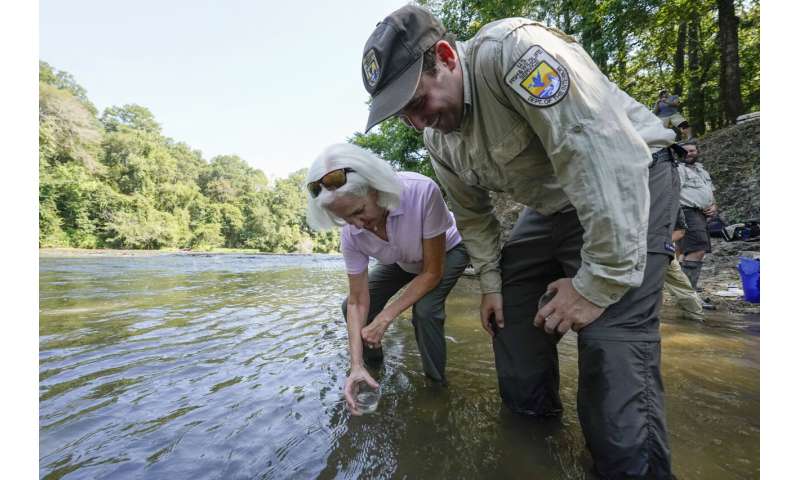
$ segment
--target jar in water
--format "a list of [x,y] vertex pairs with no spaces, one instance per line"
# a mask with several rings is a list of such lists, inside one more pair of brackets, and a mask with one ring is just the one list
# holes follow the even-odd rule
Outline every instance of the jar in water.
[[374,388],[365,382],[360,382],[357,386],[355,398],[357,407],[360,413],[365,414],[373,413],[377,408],[380,398],[380,388]]

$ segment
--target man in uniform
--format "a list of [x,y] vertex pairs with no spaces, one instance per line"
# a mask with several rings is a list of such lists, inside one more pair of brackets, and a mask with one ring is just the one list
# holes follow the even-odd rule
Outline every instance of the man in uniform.
[[[669,149],[675,133],[663,127],[658,118],[611,83],[572,37],[524,18],[504,19],[484,26],[472,40],[456,43],[445,39],[445,28],[426,10],[412,5],[399,9],[380,22],[364,46],[361,78],[372,99],[367,129],[396,114],[423,133],[436,174],[448,196],[483,292],[480,313],[484,328],[492,335],[500,393],[505,404],[517,413],[541,416],[558,415],[561,411],[557,342],[570,328],[578,332],[579,366],[578,413],[586,441],[600,475],[610,478],[669,478],[670,470],[663,388],[660,373],[660,342],[658,313],[665,270],[672,254],[671,234],[677,211],[678,179]],[[493,210],[488,191],[502,191],[526,206],[501,253],[499,225]],[[537,300],[548,290],[556,296],[537,312]]]
[[[708,230],[708,219],[717,213],[717,207],[713,196],[714,187],[709,174],[697,160],[699,152],[696,142],[689,141],[682,144],[686,152],[685,158],[678,168],[681,183],[680,196],[680,205],[686,219],[687,227],[687,233],[677,244],[678,252],[684,256],[681,265],[684,272],[691,282],[693,288],[697,290],[705,252],[711,252],[710,238]],[[714,307],[704,302],[704,308]]]

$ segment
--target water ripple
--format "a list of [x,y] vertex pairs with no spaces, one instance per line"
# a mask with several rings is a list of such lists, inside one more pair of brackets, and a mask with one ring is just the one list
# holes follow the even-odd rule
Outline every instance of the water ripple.
[[[575,411],[577,357],[575,335],[566,336],[560,347],[565,416],[554,426],[520,420],[503,409],[498,396],[491,344],[477,323],[475,285],[459,283],[448,302],[448,389],[435,386],[425,378],[408,313],[397,320],[384,337],[385,364],[373,373],[383,387],[378,413],[355,418],[346,411],[341,392],[349,365],[346,328],[339,308],[348,283],[339,256],[203,255],[176,254],[135,257],[40,258],[40,437],[40,478],[267,478],[477,478],[503,475],[530,478],[582,478],[586,454]],[[700,478],[684,466],[689,458],[711,476],[742,479],[758,471],[758,377],[758,338],[671,322],[665,329],[664,366],[677,470],[681,478]],[[699,428],[712,439],[724,439],[724,449],[691,432]],[[741,470],[735,475],[725,465],[733,461]]]

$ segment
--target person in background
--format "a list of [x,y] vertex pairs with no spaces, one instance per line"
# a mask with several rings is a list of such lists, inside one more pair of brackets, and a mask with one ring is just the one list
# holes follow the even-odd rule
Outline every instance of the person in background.
[[[341,227],[341,247],[349,283],[349,293],[341,305],[348,331],[350,355],[350,372],[344,385],[344,395],[348,406],[354,414],[359,414],[355,401],[356,386],[363,381],[376,388],[378,384],[367,371],[364,362],[377,366],[383,359],[381,340],[387,328],[402,313],[412,306],[412,320],[425,374],[435,382],[445,384],[446,349],[444,332],[445,300],[468,263],[468,256],[452,215],[445,204],[438,186],[429,178],[413,172],[395,172],[390,165],[369,151],[351,144],[335,144],[325,149],[310,166],[306,181],[308,189],[307,222],[315,230]],[[387,305],[389,299],[408,283],[408,288],[396,299]],[[377,258],[378,264],[368,271],[369,258]]]
[[[704,318],[703,303],[684,272],[682,270],[676,255],[672,260],[667,268],[664,285],[667,291],[675,298],[677,306],[680,308],[684,316],[689,319],[703,322]],[[673,242],[677,242],[684,237],[687,229],[685,218],[683,211],[679,209],[678,216],[672,236]]]
[[[423,8],[408,4],[379,22],[365,44],[362,56],[362,81],[371,99],[366,131],[393,115],[421,131],[436,174],[447,196],[479,278],[482,295],[480,318],[493,343],[500,394],[506,406],[518,415],[556,416],[562,412],[557,342],[570,329],[578,332],[578,417],[597,471],[604,478],[670,478],[671,470],[660,363],[659,313],[665,270],[673,254],[671,235],[678,208],[678,179],[671,151],[675,136],[652,112],[612,84],[573,37],[529,19],[512,17],[487,24],[471,39],[456,43],[439,21]],[[504,247],[500,243],[500,227],[488,192],[501,190],[525,207]],[[546,291],[556,295],[539,310],[537,301]]]
[[[681,267],[691,283],[693,289],[698,289],[705,254],[711,251],[710,235],[708,229],[708,219],[714,216],[718,211],[714,196],[714,186],[709,174],[698,160],[699,152],[697,144],[694,139],[680,144],[687,153],[678,168],[681,183],[680,196],[680,204],[686,220],[687,228],[686,234],[677,244],[677,253],[682,256]],[[714,305],[703,299],[704,308],[713,309]]]
[[659,92],[659,97],[654,106],[653,111],[662,121],[665,128],[678,128],[681,132],[685,140],[692,138],[692,132],[688,122],[680,113],[681,102],[677,95],[670,95],[666,89]]

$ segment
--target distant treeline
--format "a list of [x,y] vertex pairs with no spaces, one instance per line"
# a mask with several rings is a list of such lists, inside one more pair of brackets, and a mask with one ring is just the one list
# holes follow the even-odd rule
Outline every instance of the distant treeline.
[[304,170],[270,183],[264,173],[251,167],[236,155],[217,156],[208,161],[188,145],[162,135],[160,126],[148,108],[136,105],[106,108],[100,116],[83,88],[68,74],[40,61],[39,105],[39,247],[117,248],[136,249],[182,248],[209,249],[219,247],[256,249],[267,252],[330,252],[338,250],[339,232],[315,233],[305,223]]

